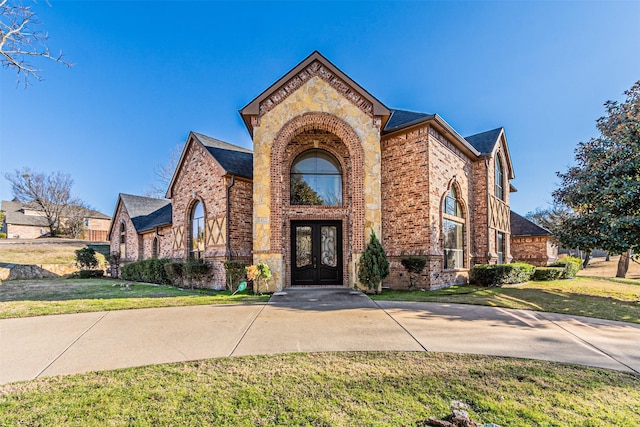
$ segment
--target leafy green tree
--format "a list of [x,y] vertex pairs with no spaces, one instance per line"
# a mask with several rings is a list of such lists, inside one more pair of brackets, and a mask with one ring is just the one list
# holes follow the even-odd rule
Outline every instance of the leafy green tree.
[[373,290],[378,294],[380,285],[383,279],[389,275],[389,264],[384,250],[373,229],[371,230],[370,240],[365,249],[360,259],[358,267],[358,278],[361,284],[365,285],[368,289]]
[[98,262],[94,248],[84,247],[86,248],[79,249],[75,251],[76,257],[76,262],[78,266],[82,269],[93,269],[98,266]]
[[575,214],[562,223],[566,233],[582,243],[581,247],[600,248],[622,255],[617,277],[625,277],[628,267],[628,258],[640,249],[640,80],[626,93],[626,102],[609,101],[605,103],[606,115],[596,120],[600,136],[578,144],[575,153],[576,166],[570,167],[566,173],[557,173],[561,180],[561,185],[553,194],[555,201],[571,208]]

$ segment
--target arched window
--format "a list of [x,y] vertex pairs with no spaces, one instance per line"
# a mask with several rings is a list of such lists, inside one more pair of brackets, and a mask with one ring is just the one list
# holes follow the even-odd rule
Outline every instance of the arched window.
[[495,167],[495,196],[501,200],[505,200],[504,187],[504,178],[503,167],[502,162],[499,156],[496,156]]
[[446,195],[444,199],[442,208],[443,212],[444,258],[444,269],[460,269],[464,267],[464,229],[465,221],[461,205],[456,187],[452,185],[450,190]]
[[155,259],[159,258],[158,257],[158,238],[156,237],[155,236],[153,240],[152,251],[152,257]]
[[196,201],[192,207],[190,219],[190,256],[196,259],[201,259],[205,248],[205,239],[204,216],[204,206],[200,201]]
[[295,160],[290,171],[290,205],[309,205],[342,206],[342,171],[339,163],[333,155],[326,151],[318,149],[311,149],[300,154]]
[[121,260],[126,258],[126,227],[124,222],[122,222],[120,226],[119,248],[120,256]]

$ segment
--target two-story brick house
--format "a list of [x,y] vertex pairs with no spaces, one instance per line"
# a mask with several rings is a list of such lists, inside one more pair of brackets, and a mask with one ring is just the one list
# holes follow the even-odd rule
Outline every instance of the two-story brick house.
[[[157,203],[172,206],[171,223],[138,230],[129,224],[131,215],[119,201],[110,234],[113,252],[146,233],[153,234],[146,240],[164,242],[148,245],[138,244],[139,251],[127,252],[127,261],[161,255],[172,258],[201,257],[216,265],[215,287],[225,286],[221,262],[229,258],[268,263],[273,273],[269,291],[282,287],[308,285],[332,285],[353,286],[357,281],[357,264],[373,229],[377,233],[391,261],[391,274],[384,285],[400,288],[408,286],[408,278],[399,260],[406,255],[422,255],[429,260],[419,286],[433,289],[467,281],[469,267],[478,263],[510,262],[510,181],[514,175],[504,130],[500,128],[463,138],[441,116],[388,108],[317,52],[313,53],[239,111],[253,141],[253,151],[191,132],[164,201]],[[168,249],[153,253],[155,244]]]

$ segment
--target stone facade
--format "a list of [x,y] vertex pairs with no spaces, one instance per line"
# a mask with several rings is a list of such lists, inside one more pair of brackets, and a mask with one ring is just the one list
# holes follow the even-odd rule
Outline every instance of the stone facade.
[[[355,283],[355,264],[365,245],[365,235],[371,227],[380,235],[381,229],[381,159],[379,139],[380,131],[376,121],[322,78],[315,75],[254,122],[254,239],[253,246],[254,262],[267,262],[273,273],[272,286],[289,286],[291,259],[287,249],[290,236],[288,226],[293,219],[333,219],[343,221],[344,256],[343,269],[344,283]],[[324,149],[336,155],[346,171],[346,205],[340,207],[288,206],[288,172],[294,157],[303,150],[311,147]]]

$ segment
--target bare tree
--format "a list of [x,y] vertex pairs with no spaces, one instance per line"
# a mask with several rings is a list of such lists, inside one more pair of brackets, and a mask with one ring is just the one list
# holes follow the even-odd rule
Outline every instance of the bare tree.
[[63,212],[64,217],[61,221],[62,224],[61,229],[63,235],[76,239],[86,237],[86,232],[87,228],[85,222],[89,209],[83,202],[76,200],[76,204],[70,205],[65,208]]
[[46,219],[51,236],[55,237],[59,234],[63,225],[63,219],[67,218],[72,208],[76,206],[84,206],[81,200],[71,195],[71,189],[73,182],[69,175],[61,172],[55,172],[49,175],[39,172],[31,171],[28,167],[21,170],[15,170],[13,174],[6,174],[5,177],[11,184],[14,197],[22,203],[32,203],[35,210],[39,210]]
[[47,45],[48,39],[48,33],[37,30],[40,23],[30,6],[25,6],[21,0],[0,0],[0,62],[4,68],[14,69],[17,73],[17,82],[23,80],[26,87],[31,77],[39,81],[42,80],[41,74],[42,70],[33,64],[33,60],[42,59],[52,60],[71,68],[72,64],[64,60],[62,52],[55,55],[51,54]]
[[164,197],[170,184],[179,161],[184,147],[184,143],[180,143],[173,147],[170,152],[166,162],[161,165],[157,165],[155,169],[156,181],[144,194],[148,197],[164,198]]

